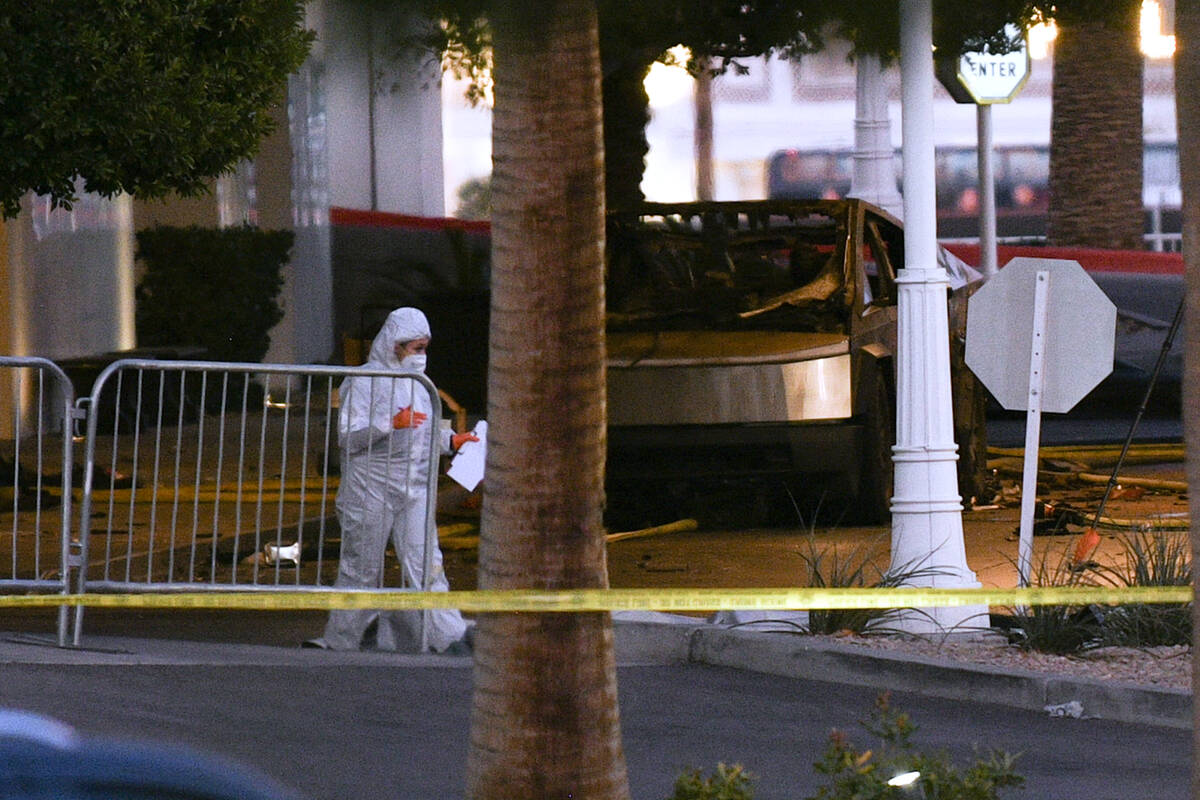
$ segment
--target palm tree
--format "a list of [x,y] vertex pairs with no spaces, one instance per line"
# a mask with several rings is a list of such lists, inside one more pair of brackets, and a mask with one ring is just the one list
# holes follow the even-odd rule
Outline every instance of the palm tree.
[[1086,1],[1065,4],[1057,11],[1058,34],[1055,45],[1050,152],[1048,239],[1054,245],[1131,249],[1143,248],[1142,160],[1143,156],[1142,99],[1144,61],[1139,46],[1140,0],[1115,0],[1111,2]]
[[[493,246],[488,398],[489,444],[480,554],[479,588],[602,588],[608,585],[602,519],[605,435],[603,262],[604,218],[600,75],[595,3],[590,0],[544,0],[523,4],[500,3],[493,16],[495,97],[493,129]],[[468,796],[480,800],[540,800],[548,797],[628,798],[629,792],[620,735],[611,618],[605,613],[497,614],[480,617],[475,647],[475,679],[468,764]]]
[[[1191,89],[1200,79],[1200,3],[1179,1],[1176,5],[1175,30],[1176,36],[1175,77],[1177,136],[1179,148],[1183,215],[1183,250],[1186,269],[1186,318],[1195,321],[1200,310],[1200,100]],[[1187,476],[1191,485],[1200,485],[1200,411],[1194,403],[1185,403],[1183,412],[1187,447]],[[1200,325],[1186,325],[1184,397],[1193,396],[1200,386]],[[1192,797],[1200,797],[1200,705],[1193,704],[1193,738]],[[1193,564],[1200,555],[1200,531],[1194,529],[1191,535]],[[1200,691],[1200,662],[1193,665],[1193,693]],[[1200,497],[1193,493],[1190,502],[1193,519],[1200,513]],[[1200,604],[1193,603],[1193,630],[1200,630]],[[1200,592],[1200,574],[1193,570],[1197,591]]]
[[619,59],[615,56],[610,58],[603,77],[604,137],[606,157],[606,204],[609,209],[636,209],[644,199],[640,186],[645,169],[645,159],[649,151],[646,129],[650,119],[649,100],[644,84],[647,73],[659,54],[647,57]]

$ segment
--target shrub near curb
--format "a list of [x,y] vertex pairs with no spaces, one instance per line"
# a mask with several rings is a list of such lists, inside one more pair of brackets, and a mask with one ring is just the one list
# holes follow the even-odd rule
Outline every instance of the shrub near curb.
[[[1102,647],[1127,647],[1190,646],[1192,642],[1192,603],[1160,604],[1132,604],[1075,606],[1053,605],[1008,608],[1007,620],[993,628],[1023,649],[1061,655],[1072,655]],[[1048,552],[1032,567],[1031,584],[1040,587],[1107,586],[1141,587],[1192,585],[1192,566],[1190,542],[1186,534],[1172,531],[1139,530],[1121,535],[1122,561],[1108,565],[1091,562],[1077,564],[1066,550],[1053,562]]]
[[686,772],[677,777],[674,787],[674,792],[668,800],[753,800],[753,777],[738,765],[728,766],[721,762],[711,776],[704,776],[700,770],[694,769]]
[[157,226],[137,233],[137,259],[145,264],[145,272],[137,288],[136,326],[139,345],[198,345],[205,348],[208,360],[260,362],[270,346],[269,330],[283,318],[283,310],[277,299],[283,284],[282,269],[287,262],[295,235],[289,231],[264,231],[251,226],[219,228]]
[[[1159,586],[1192,586],[1191,544],[1187,533],[1141,530],[1123,534],[1120,538],[1123,550],[1123,564],[1103,569],[1102,574],[1118,586],[1140,587]],[[1127,604],[1108,609],[1103,618],[1102,644],[1108,646],[1146,647],[1192,645],[1192,603],[1178,604]]]
[[[861,723],[863,728],[878,739],[876,748],[857,750],[844,732],[835,730],[814,769],[828,780],[808,800],[901,800],[914,796],[960,800],[997,800],[1009,790],[1022,787],[1025,779],[1015,771],[1016,757],[999,750],[988,751],[963,768],[953,765],[943,753],[918,751],[910,740],[917,728],[908,716],[892,706],[889,692],[878,696],[870,718]],[[704,776],[697,770],[687,771],[677,778],[673,794],[666,800],[753,800],[753,779],[740,765],[728,766],[722,763],[711,776]]]
[[888,692],[878,697],[870,719],[861,723],[864,729],[878,738],[877,748],[861,750],[854,749],[845,733],[834,731],[820,760],[814,764],[815,771],[828,777],[828,783],[806,800],[899,800],[911,796],[915,788],[923,798],[954,798],[958,800],[997,800],[1006,790],[1022,787],[1025,779],[1015,771],[1016,756],[994,749],[960,770],[944,754],[918,751],[910,740],[917,728],[908,715],[892,707]]

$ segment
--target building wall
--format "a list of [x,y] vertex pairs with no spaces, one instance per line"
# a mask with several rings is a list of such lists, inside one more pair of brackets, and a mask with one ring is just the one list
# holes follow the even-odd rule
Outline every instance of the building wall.
[[293,230],[297,237],[282,296],[286,317],[273,331],[268,360],[297,363],[326,361],[335,355],[329,205],[428,216],[444,214],[440,82],[418,72],[418,63],[402,63],[386,57],[405,23],[394,14],[369,10],[354,0],[314,0],[308,6],[306,24],[318,34],[310,59],[289,81],[287,105],[276,110],[277,131],[264,142],[254,162],[215,182],[210,195],[149,201],[83,196],[74,211],[52,210],[35,197],[18,219],[6,224],[0,259],[0,304],[9,322],[0,337],[5,352],[62,359],[136,347],[134,328],[135,231],[152,225],[203,226],[249,222],[268,228]]
[[9,352],[15,355],[39,356],[54,359],[71,358],[131,347],[134,343],[133,320],[133,274],[132,201],[127,195],[109,199],[84,194],[71,210],[50,208],[42,198],[28,198],[21,216],[8,223]]
[[395,13],[348,0],[330,0],[325,4],[321,27],[317,29],[324,62],[324,82],[328,116],[328,153],[330,174],[337,177],[330,184],[330,203],[337,207],[428,216],[444,215],[440,76],[433,73],[423,56],[397,56],[396,40],[410,29],[411,23]]
[[133,199],[133,222],[135,230],[157,226],[173,226],[184,227],[195,225],[209,227],[219,225],[218,209],[215,194],[186,198],[173,195],[167,198],[148,200],[137,198]]
[[259,224],[265,228],[290,229],[296,235],[281,297],[285,317],[272,330],[266,361],[289,363],[328,362],[335,350],[329,220],[330,175],[326,134],[326,109],[321,81],[322,69],[319,51],[289,81],[289,99],[285,119],[280,108],[276,132],[265,141],[256,165]]
[[371,59],[368,55],[367,44],[372,42],[374,32],[363,4],[332,0],[324,5],[324,13],[316,29],[325,67],[324,74],[328,120],[329,171],[338,178],[330,184],[330,201],[333,206],[366,209],[372,208],[372,189],[369,81]]
[[[445,216],[440,76],[430,72],[430,67],[421,56],[413,56],[385,63],[382,68],[382,85],[377,94],[374,109],[376,134],[374,138],[378,210],[432,217]],[[396,21],[387,28],[398,28],[404,23]]]

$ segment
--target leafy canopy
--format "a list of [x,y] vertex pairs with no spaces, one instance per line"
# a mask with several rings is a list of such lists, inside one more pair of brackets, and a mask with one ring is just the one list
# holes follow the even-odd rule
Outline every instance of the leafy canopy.
[[[853,0],[835,4],[820,0],[665,0],[648,4],[642,0],[597,0],[602,54],[606,75],[624,62],[645,63],[658,59],[670,62],[669,48],[683,44],[695,58],[687,65],[692,71],[709,70],[717,74],[740,67],[737,59],[774,55],[790,59],[821,50],[830,36],[851,40],[856,51],[894,57],[899,49],[899,3]],[[469,95],[478,100],[487,87],[491,40],[488,18],[494,0],[399,0],[398,4],[415,14],[436,21],[433,27],[403,38],[401,47],[422,49],[437,54],[443,69],[471,80]],[[935,0],[935,45],[944,52],[957,53],[986,46],[994,52],[1006,52],[1012,45],[1003,32],[1007,22],[1024,28],[1038,20],[1054,16],[1057,6],[1035,0],[997,0],[981,6],[964,5],[956,0]],[[1103,4],[1107,0],[1080,0],[1076,5]]]
[[0,210],[5,218],[17,215],[21,196],[30,190],[49,195],[55,205],[69,206],[80,178],[84,190],[107,196],[124,191],[151,198],[174,191],[189,196],[205,191],[206,182],[252,154],[272,126],[268,109],[282,99],[287,76],[302,64],[313,36],[303,28],[302,0],[40,0],[5,3],[0,11]]

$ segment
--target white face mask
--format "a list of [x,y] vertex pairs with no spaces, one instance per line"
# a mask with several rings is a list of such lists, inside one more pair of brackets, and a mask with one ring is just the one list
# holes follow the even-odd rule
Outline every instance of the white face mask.
[[404,357],[400,362],[400,367],[405,371],[424,372],[426,367],[427,359],[426,354],[412,354]]

